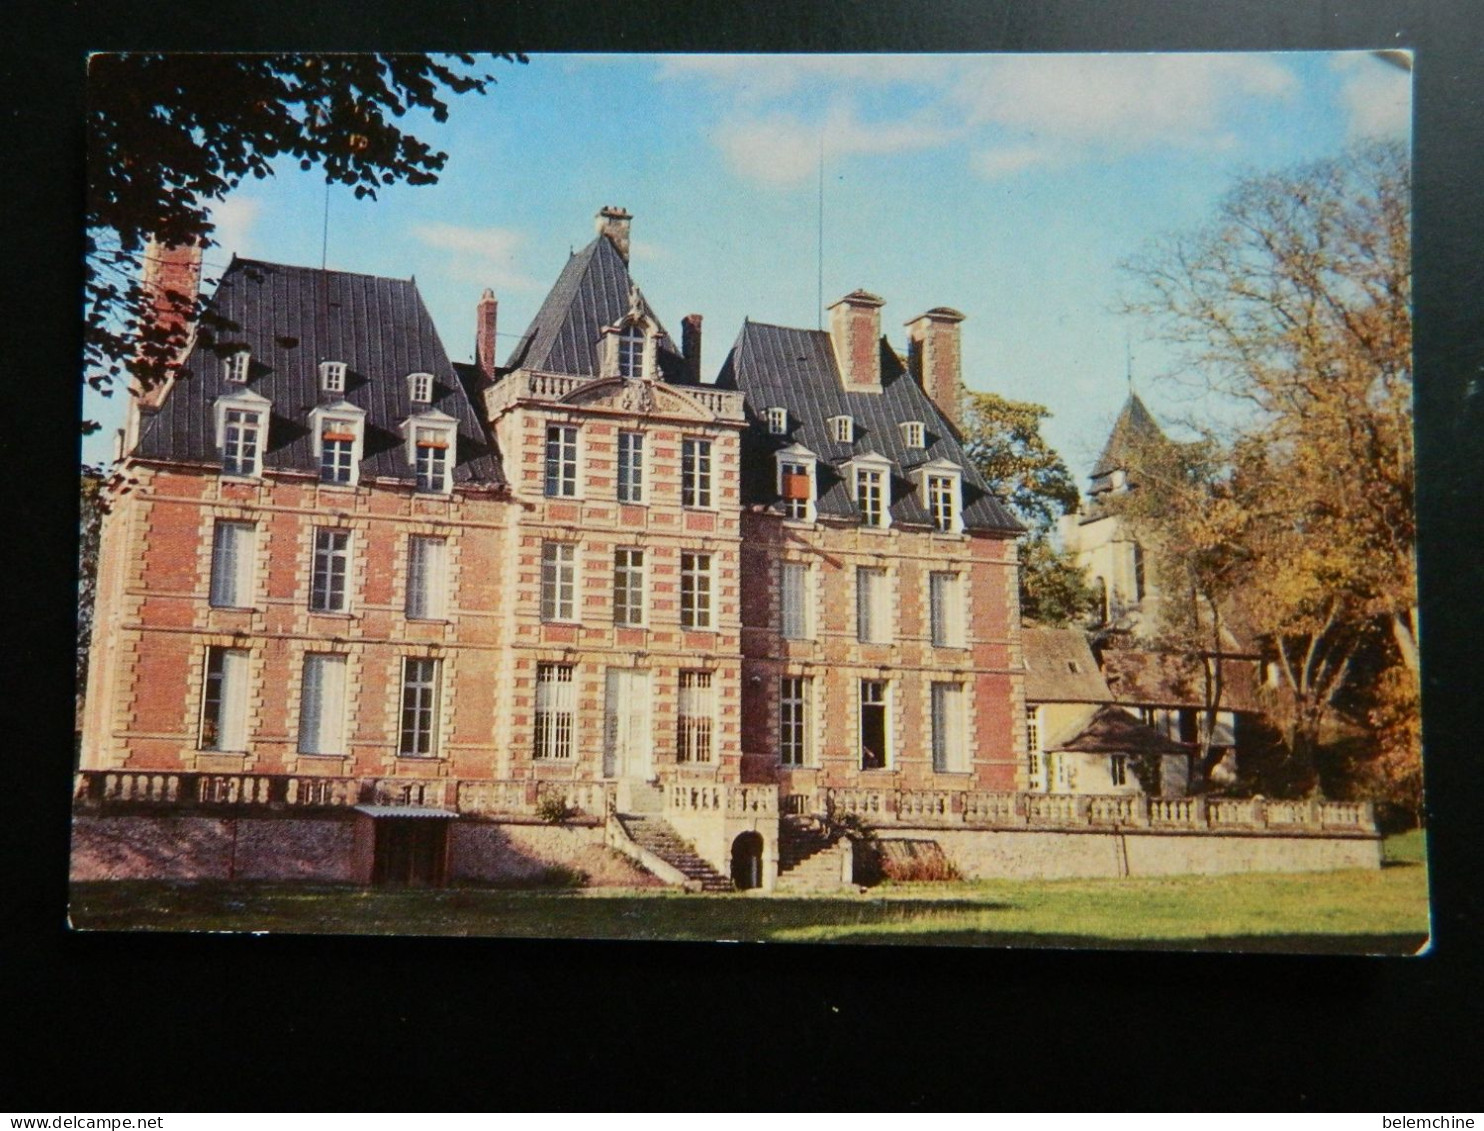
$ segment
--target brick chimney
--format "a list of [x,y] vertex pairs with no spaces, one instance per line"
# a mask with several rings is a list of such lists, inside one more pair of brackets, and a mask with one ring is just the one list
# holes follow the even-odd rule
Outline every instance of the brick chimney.
[[498,302],[492,289],[486,288],[477,304],[476,327],[476,362],[485,379],[493,379],[496,367],[496,335]]
[[856,290],[830,306],[830,333],[844,388],[848,391],[881,391],[880,343],[881,337],[880,309],[884,304],[884,299],[863,290]]
[[606,236],[618,252],[624,263],[628,264],[630,256],[630,238],[631,214],[621,207],[606,206],[596,215],[596,225],[598,234]]
[[693,313],[685,316],[682,321],[682,354],[686,362],[690,378],[694,382],[699,383],[701,378],[702,336],[702,314]]
[[[168,245],[152,239],[144,250],[141,282],[152,303],[149,314],[152,330],[163,330],[175,347],[175,364],[183,358],[189,339],[199,293],[202,265],[202,249],[199,243]],[[141,393],[140,399],[150,407],[158,406],[168,388],[168,381],[158,381],[150,389]]]
[[961,312],[945,307],[936,307],[906,324],[909,337],[909,370],[943,415],[957,428],[961,426],[962,406],[962,391],[960,325],[965,317]]

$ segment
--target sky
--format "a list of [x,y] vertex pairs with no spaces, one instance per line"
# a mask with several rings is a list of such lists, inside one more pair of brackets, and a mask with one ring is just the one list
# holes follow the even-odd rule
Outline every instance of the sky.
[[[328,267],[415,280],[453,360],[473,360],[475,302],[487,286],[499,297],[500,360],[514,347],[571,252],[591,241],[598,208],[621,205],[634,215],[631,273],[674,338],[688,312],[704,315],[703,378],[714,378],[745,319],[802,327],[825,325],[823,307],[858,287],[884,297],[883,331],[905,352],[905,323],[935,305],[963,311],[963,376],[968,387],[1046,405],[1045,435],[1083,482],[1131,386],[1166,423],[1218,412],[1171,378],[1181,362],[1117,304],[1131,284],[1118,266],[1159,235],[1199,228],[1237,178],[1332,156],[1365,137],[1410,138],[1411,75],[1367,52],[1339,53],[1055,55],[534,55],[526,65],[491,64],[498,81],[487,94],[456,97],[446,124],[408,115],[407,128],[450,156],[436,186],[391,186],[370,202],[284,161],[270,179],[245,183],[213,209],[218,245],[206,253],[208,280],[236,256],[303,265]],[[84,442],[84,462],[108,460],[123,405],[89,395],[83,411],[106,426]]]

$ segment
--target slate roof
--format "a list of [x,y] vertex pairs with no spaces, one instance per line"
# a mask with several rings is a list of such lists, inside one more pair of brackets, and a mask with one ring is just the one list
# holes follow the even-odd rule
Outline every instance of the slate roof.
[[1029,703],[1110,703],[1114,699],[1098,667],[1084,633],[1076,629],[1022,628],[1022,640],[1027,671],[1025,677],[1025,697]]
[[[1122,704],[1171,708],[1204,706],[1204,679],[1200,657],[1177,653],[1118,648],[1104,650],[1102,657],[1103,671],[1114,701]],[[1223,691],[1220,709],[1252,713],[1261,709],[1258,699],[1258,662],[1252,659],[1227,658],[1222,665]]]
[[[822,515],[859,520],[860,514],[840,466],[855,456],[874,451],[894,464],[891,511],[893,522],[929,525],[932,519],[906,473],[923,464],[943,458],[963,471],[963,517],[967,530],[1019,533],[1023,528],[993,493],[965,454],[958,435],[886,343],[881,344],[882,393],[846,391],[843,387],[829,333],[746,321],[715,383],[744,392],[750,426],[744,437],[743,502],[770,504],[778,499],[773,452],[796,443],[817,455],[817,512]],[[837,415],[850,415],[854,421],[854,442],[846,445],[832,439],[826,422]],[[907,448],[898,424],[916,420],[925,423],[925,449]],[[768,407],[788,409],[788,431],[783,436],[769,434],[763,419]]]
[[[544,372],[592,376],[601,372],[600,341],[603,328],[619,323],[629,312],[632,281],[627,265],[608,237],[599,234],[587,247],[571,256],[535,317],[507,360],[506,370],[525,368]],[[688,367],[640,291],[641,309],[661,328],[656,353],[661,378],[670,383],[691,384]]]
[[1054,744],[1054,750],[1091,753],[1164,754],[1188,756],[1191,749],[1170,739],[1153,728],[1141,723],[1119,707],[1109,705],[1099,708],[1088,723],[1072,738]]
[[1106,476],[1119,469],[1127,470],[1127,462],[1132,451],[1142,444],[1165,439],[1164,433],[1137,394],[1130,392],[1091,475],[1094,480]]
[[[399,427],[406,418],[431,407],[458,421],[453,477],[456,484],[499,487],[505,484],[498,451],[466,394],[413,281],[233,258],[209,303],[203,330],[159,411],[144,418],[134,457],[152,460],[219,463],[213,406],[216,398],[246,389],[272,402],[268,439],[263,454],[264,469],[318,473],[308,415],[319,404],[344,400],[366,411],[361,477],[415,481]],[[250,377],[245,386],[226,380],[220,351],[243,344],[251,351]],[[319,392],[319,361],[347,362],[345,392],[329,394]],[[432,405],[412,404],[406,377],[413,372],[427,372],[434,377]]]

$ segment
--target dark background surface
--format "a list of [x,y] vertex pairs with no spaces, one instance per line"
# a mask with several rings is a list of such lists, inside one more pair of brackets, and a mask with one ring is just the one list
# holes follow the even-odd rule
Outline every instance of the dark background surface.
[[[1484,19],[1472,3],[1260,0],[1175,4],[1146,0],[1031,3],[440,3],[435,10],[398,2],[260,2],[249,4],[23,4],[9,10],[3,68],[6,315],[0,449],[8,469],[10,604],[3,770],[4,951],[0,1013],[14,1050],[1,1068],[0,1105],[32,1111],[577,1109],[781,1107],[807,1109],[1360,1109],[1419,1112],[1478,1107],[1480,774],[1474,718],[1481,582],[1481,264]],[[1386,959],[457,940],[77,935],[65,926],[73,646],[84,69],[88,49],[393,49],[861,51],[1416,48],[1417,397],[1427,764],[1435,923],[1433,953],[1417,960]]]

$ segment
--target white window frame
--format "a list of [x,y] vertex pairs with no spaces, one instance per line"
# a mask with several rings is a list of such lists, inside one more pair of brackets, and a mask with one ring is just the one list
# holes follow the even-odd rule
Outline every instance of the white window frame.
[[334,653],[306,653],[303,658],[298,739],[298,752],[302,754],[343,756],[346,752],[346,721],[345,698],[348,659],[346,655]]
[[957,681],[933,681],[930,685],[930,716],[932,739],[932,756],[934,773],[960,773],[968,771],[967,712],[967,695],[965,685]]
[[854,444],[855,434],[853,418],[849,415],[842,414],[829,418],[828,422],[829,434],[832,441],[837,443]]
[[778,435],[786,435],[788,430],[788,410],[781,406],[771,406],[766,409],[766,423],[769,434]]
[[415,372],[409,374],[407,378],[409,401],[414,404],[431,404],[433,399],[434,377],[431,373],[423,372]]
[[920,421],[904,421],[899,425],[904,446],[911,449],[925,449],[925,424]]
[[315,527],[313,535],[309,608],[317,613],[345,614],[350,608],[351,571],[354,542],[353,530],[341,527]]
[[[928,513],[932,527],[943,533],[961,534],[964,530],[963,511],[963,471],[950,461],[939,459],[915,469],[911,474],[917,487],[922,505]],[[946,514],[940,503],[947,501]]]
[[616,336],[616,372],[622,379],[636,379],[644,377],[647,372],[648,335],[640,324],[631,322],[620,328]]
[[[329,485],[353,486],[358,483],[361,463],[364,457],[364,430],[365,410],[343,401],[330,405],[317,406],[309,415],[313,452],[319,466],[320,482]],[[331,465],[326,465],[326,454],[332,450],[347,457],[344,461],[338,459]],[[337,445],[335,449],[326,448],[327,442]],[[327,477],[327,471],[333,471],[333,477]],[[349,448],[339,447],[347,443]]]
[[964,579],[961,573],[947,571],[933,571],[928,574],[930,641],[935,648],[965,648],[965,626],[968,604],[964,597]]
[[713,631],[715,627],[714,598],[714,553],[700,551],[681,551],[680,599],[681,603],[681,624],[684,629],[699,631]]
[[218,520],[214,524],[209,602],[211,606],[221,608],[250,608],[254,606],[254,591],[256,544],[256,527],[255,523],[233,520]]
[[578,425],[561,423],[549,423],[546,427],[544,443],[543,476],[543,494],[549,498],[577,498],[580,474],[580,436]]
[[576,621],[577,567],[577,547],[574,542],[546,541],[542,543],[540,609],[541,621],[555,623],[570,623]]
[[402,687],[398,725],[398,758],[438,758],[441,705],[441,659],[409,656],[402,660]]
[[407,619],[442,621],[447,619],[448,561],[447,538],[438,536],[412,535],[408,538],[407,576],[404,612]]
[[643,627],[646,620],[645,611],[647,607],[647,573],[644,549],[635,547],[617,547],[614,552],[614,625],[622,627]]
[[203,667],[202,699],[198,735],[198,749],[236,754],[248,750],[247,732],[247,708],[250,673],[250,654],[247,650],[216,646],[208,646]]
[[575,665],[550,662],[539,662],[536,667],[533,707],[533,759],[539,761],[555,761],[570,762],[575,758],[577,713],[576,678]]
[[875,644],[889,644],[893,638],[891,620],[891,576],[887,568],[871,566],[861,566],[856,569],[857,640],[862,643]]
[[[858,739],[858,764],[863,771],[893,768],[891,733],[892,722],[891,699],[892,682],[885,679],[861,678],[857,686],[857,710],[859,730]],[[864,763],[866,758],[865,731],[865,709],[869,706],[879,706],[882,711],[882,732],[884,749],[880,752],[881,762],[876,766],[868,766]]]
[[714,509],[714,481],[713,442],[707,437],[683,437],[682,442],[682,505],[688,509]]
[[1109,755],[1109,778],[1111,785],[1118,787],[1125,786],[1127,782],[1128,768],[1128,755],[1115,753]]
[[345,389],[346,378],[348,366],[346,362],[342,361],[324,360],[319,365],[320,391],[327,393],[343,393]]
[[[813,452],[801,445],[794,444],[775,453],[776,487],[779,498],[779,508],[786,520],[813,523],[816,519],[817,478],[817,458]],[[797,474],[804,474],[808,480],[808,497],[802,500],[792,500],[785,497],[785,476],[790,474],[789,468],[798,468]]]
[[244,384],[249,380],[251,365],[251,351],[246,347],[233,350],[223,357],[223,376],[226,381],[236,384]]
[[789,767],[806,767],[813,764],[813,729],[814,717],[813,694],[813,678],[803,675],[785,675],[779,677],[779,706],[778,735],[780,764]]
[[807,640],[814,638],[813,611],[813,569],[807,562],[783,561],[780,565],[779,587],[780,599],[780,634],[784,639]]
[[858,509],[862,526],[869,529],[888,529],[892,523],[892,463],[884,457],[873,453],[846,462],[846,466],[853,499]]
[[686,764],[712,764],[716,759],[716,677],[714,671],[701,669],[685,669],[678,672],[677,715],[677,761]]
[[644,502],[645,433],[631,430],[619,431],[616,443],[617,461],[616,494],[619,502],[638,505]]
[[214,406],[216,447],[222,454],[224,475],[247,478],[259,478],[262,473],[264,453],[268,437],[271,402],[246,388],[230,395],[217,398]]

